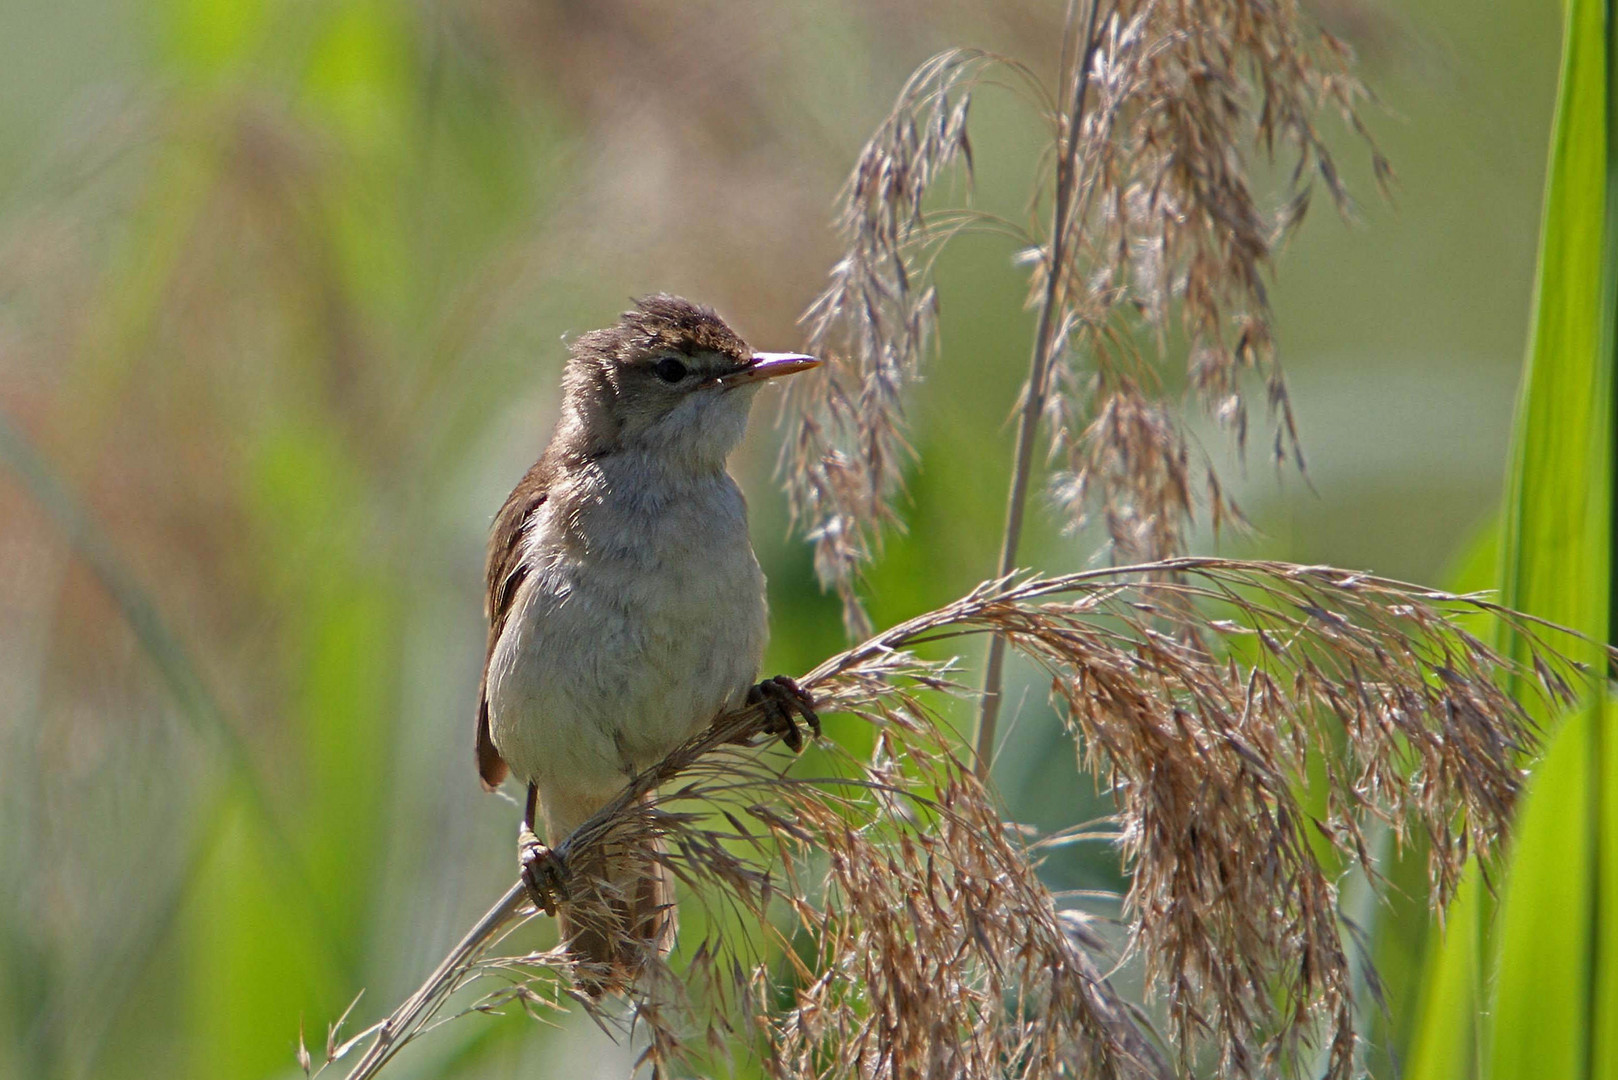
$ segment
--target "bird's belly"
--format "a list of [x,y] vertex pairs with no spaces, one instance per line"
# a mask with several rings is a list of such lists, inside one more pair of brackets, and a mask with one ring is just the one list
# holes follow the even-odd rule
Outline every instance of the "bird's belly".
[[731,558],[704,557],[659,573],[619,560],[556,557],[541,569],[497,645],[491,666],[490,711],[494,742],[517,775],[548,788],[606,795],[707,725],[724,706],[740,703],[757,673],[766,634],[762,576],[745,537]]

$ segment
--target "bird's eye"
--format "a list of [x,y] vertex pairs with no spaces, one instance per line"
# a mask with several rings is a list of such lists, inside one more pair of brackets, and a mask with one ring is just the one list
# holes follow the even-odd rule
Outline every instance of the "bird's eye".
[[677,383],[686,377],[688,373],[687,366],[677,358],[671,357],[663,357],[654,364],[652,370],[659,379],[669,384]]

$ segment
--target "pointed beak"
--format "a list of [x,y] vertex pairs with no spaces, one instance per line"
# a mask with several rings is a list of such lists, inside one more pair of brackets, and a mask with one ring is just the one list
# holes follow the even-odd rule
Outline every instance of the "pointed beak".
[[718,379],[721,386],[730,388],[810,369],[819,365],[821,361],[811,356],[791,353],[758,353],[753,355],[748,366]]

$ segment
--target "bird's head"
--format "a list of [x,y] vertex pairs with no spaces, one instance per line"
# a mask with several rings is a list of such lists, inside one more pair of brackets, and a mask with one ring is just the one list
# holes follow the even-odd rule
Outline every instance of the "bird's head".
[[719,468],[740,440],[755,391],[765,380],[815,367],[820,361],[801,354],[756,353],[710,309],[674,296],[662,294],[642,298],[612,326],[579,336],[573,343],[564,379],[563,434],[570,448],[586,456],[634,449],[646,452],[671,465],[699,470]]

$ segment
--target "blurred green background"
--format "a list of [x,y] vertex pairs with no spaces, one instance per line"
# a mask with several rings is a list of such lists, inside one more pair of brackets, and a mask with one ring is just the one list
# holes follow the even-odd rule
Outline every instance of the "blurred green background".
[[[366,1024],[404,995],[512,879],[516,809],[479,791],[471,762],[471,709],[483,647],[480,582],[484,533],[501,499],[548,437],[565,335],[608,323],[633,294],[666,289],[714,304],[759,348],[794,348],[795,320],[837,255],[831,201],[858,148],[916,62],[950,44],[995,47],[1051,72],[1061,4],[816,3],[293,0],[7,0],[0,16],[0,1075],[33,1078],[291,1075],[300,1023],[318,1057],[328,1023],[365,987],[354,1019]],[[1206,549],[1328,562],[1436,584],[1497,511],[1526,323],[1561,21],[1543,3],[1315,0],[1315,13],[1356,47],[1383,107],[1368,118],[1401,179],[1392,205],[1379,201],[1353,140],[1338,139],[1364,205],[1351,227],[1321,206],[1282,259],[1273,297],[1310,477],[1274,470],[1257,438],[1243,465],[1208,438],[1259,535],[1201,539]],[[1031,335],[1022,279],[1003,240],[966,236],[941,266],[942,356],[916,394],[908,535],[892,537],[871,584],[879,625],[949,600],[989,572],[998,547],[1013,400]],[[842,642],[838,606],[816,590],[806,547],[787,535],[767,399],[738,462],[774,607],[770,670],[802,671]],[[474,1017],[440,1030],[391,1067],[400,1076],[625,1075],[628,1061],[588,1025]],[[1036,679],[1013,683],[997,780],[1018,819],[1058,827],[1096,810]],[[976,103],[977,205],[1021,214],[1040,132],[1018,101],[985,90]],[[1056,567],[1091,558],[1038,514],[1023,561]],[[1105,851],[1050,866],[1060,888],[1116,882]]]

